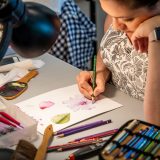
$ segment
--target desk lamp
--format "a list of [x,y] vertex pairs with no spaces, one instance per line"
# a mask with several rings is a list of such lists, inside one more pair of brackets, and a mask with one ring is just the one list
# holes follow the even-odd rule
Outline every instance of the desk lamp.
[[20,0],[0,0],[0,55],[0,60],[2,59],[9,45],[20,55],[23,57],[30,58],[42,55],[44,53],[49,50],[56,40],[58,36],[60,29],[60,21],[58,17],[54,11],[43,5],[38,3],[32,2],[23,2]]

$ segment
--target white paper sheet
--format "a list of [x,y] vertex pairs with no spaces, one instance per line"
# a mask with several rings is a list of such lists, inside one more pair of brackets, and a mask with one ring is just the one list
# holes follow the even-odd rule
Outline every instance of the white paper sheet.
[[[108,98],[104,97],[100,97],[94,104],[89,100],[83,97],[80,93],[76,84],[71,86],[50,91],[19,103],[16,105],[23,111],[30,116],[38,121],[38,131],[42,134],[44,133],[44,129],[50,124],[52,124],[55,132],[56,131],[57,131],[65,128],[81,121],[102,113],[115,109],[122,106],[122,105]],[[61,114],[63,114],[59,117],[58,118],[57,116],[55,121],[55,116]],[[64,114],[68,115],[67,116],[63,115]],[[63,117],[67,117],[66,119]]]

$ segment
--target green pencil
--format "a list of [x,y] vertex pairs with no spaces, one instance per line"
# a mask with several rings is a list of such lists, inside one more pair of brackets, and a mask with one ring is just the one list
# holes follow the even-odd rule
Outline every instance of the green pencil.
[[[93,92],[96,86],[96,67],[97,55],[95,54],[93,58],[93,73],[92,82],[92,86]],[[95,96],[96,95],[92,94],[92,103],[95,103]]]

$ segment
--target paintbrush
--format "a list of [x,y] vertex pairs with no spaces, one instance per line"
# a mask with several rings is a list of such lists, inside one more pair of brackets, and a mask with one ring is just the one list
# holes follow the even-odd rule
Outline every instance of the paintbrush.
[[39,147],[34,160],[44,160],[45,158],[46,153],[49,142],[53,136],[53,129],[52,125],[49,125],[45,130],[43,137],[43,139],[41,145]]
[[16,149],[11,157],[11,159],[9,160],[23,160],[21,159],[26,160],[34,160],[34,158],[36,154],[37,150],[35,146],[29,142],[25,140],[20,140],[16,148]]
[[23,160],[21,159],[26,160],[44,160],[45,158],[46,151],[48,146],[48,143],[51,138],[53,134],[53,130],[52,125],[49,125],[45,130],[42,142],[39,148],[38,147],[38,151],[37,149],[34,145],[29,142],[24,140],[20,140],[10,160]]

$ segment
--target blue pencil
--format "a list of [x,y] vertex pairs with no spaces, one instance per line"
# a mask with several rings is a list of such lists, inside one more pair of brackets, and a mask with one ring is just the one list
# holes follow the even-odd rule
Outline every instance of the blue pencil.
[[[124,130],[116,137],[115,137],[114,141],[117,141],[119,143],[123,142],[127,137],[129,134],[126,130]],[[109,154],[115,149],[117,148],[117,144],[113,143],[110,143],[105,149],[105,151]],[[126,129],[131,130],[132,130],[140,123],[136,120],[135,120],[129,124],[126,128]]]
[[[144,138],[144,141],[142,143],[137,149],[143,151],[145,148],[150,142],[151,141],[146,138]],[[148,137],[150,137],[154,138],[157,134],[157,133],[154,129],[153,127],[153,132],[152,130],[150,134],[148,134]],[[134,158],[138,158],[139,157],[141,153],[139,152],[135,153],[135,154]]]
[[[133,148],[138,149],[142,147],[145,143],[144,139],[145,141],[145,138],[143,137],[139,139],[137,143],[133,146]],[[132,150],[130,150],[130,151],[126,153],[125,158],[125,159],[129,159],[130,157],[134,157],[136,152]],[[144,135],[148,136],[148,135],[152,133],[154,129],[152,126]]]
[[[135,152],[136,151],[130,150],[125,154],[125,158],[127,159],[131,157]],[[131,147],[136,148],[140,145],[144,138],[142,137],[139,139],[138,140],[134,145],[134,146]],[[150,133],[150,130],[146,130],[145,134],[144,135],[148,134],[149,131]]]
[[[145,147],[143,147],[144,152],[147,152],[150,149],[150,152],[152,148],[151,148],[153,146],[154,143],[154,141],[150,140],[146,143]],[[153,139],[154,139],[160,135],[160,131],[155,131],[154,135],[152,136]],[[146,156],[144,154],[140,154],[140,156],[138,157],[139,159],[143,159]],[[150,137],[152,137],[150,136]],[[142,150],[142,149],[141,149]]]
[[[133,146],[140,138],[140,136],[139,135],[135,135],[128,141],[129,142],[125,145],[130,147]],[[124,153],[129,149],[127,148],[123,147],[119,150],[121,151],[115,156],[118,156],[119,154],[120,157],[124,155],[122,154],[126,154]],[[139,132],[140,134],[144,134],[145,132],[145,130],[140,130]]]

